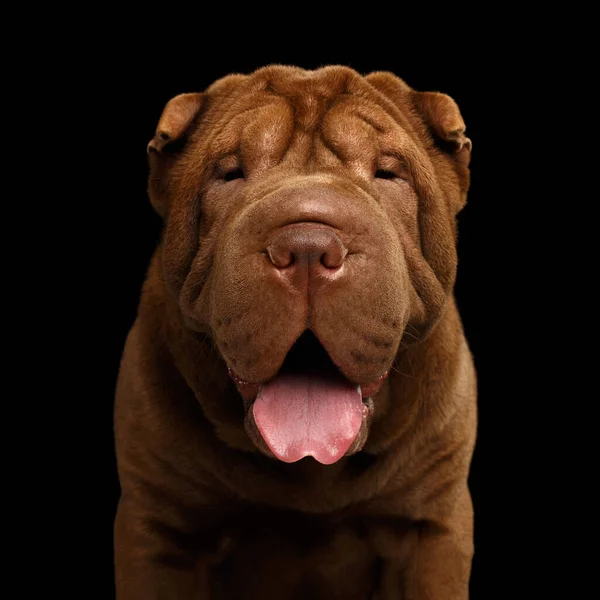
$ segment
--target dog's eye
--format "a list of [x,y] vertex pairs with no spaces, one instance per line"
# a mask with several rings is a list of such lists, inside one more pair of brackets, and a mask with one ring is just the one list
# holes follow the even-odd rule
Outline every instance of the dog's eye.
[[384,179],[394,179],[398,177],[393,171],[382,169],[378,169],[375,173],[375,178]]
[[243,170],[240,168],[236,168],[224,174],[223,179],[226,182],[232,181],[237,179],[241,179],[245,178]]

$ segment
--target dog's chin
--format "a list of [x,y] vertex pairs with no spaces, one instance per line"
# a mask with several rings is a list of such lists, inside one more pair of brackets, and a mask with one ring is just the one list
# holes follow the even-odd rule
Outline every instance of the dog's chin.
[[366,442],[374,409],[373,399],[387,376],[387,371],[378,375],[371,381],[363,382],[350,381],[336,366],[325,349],[310,331],[306,331],[291,347],[283,364],[275,376],[267,381],[256,383],[244,381],[230,368],[229,372],[244,402],[246,431],[257,448],[269,457],[291,464],[308,456],[325,465],[332,464],[344,457],[360,452]]

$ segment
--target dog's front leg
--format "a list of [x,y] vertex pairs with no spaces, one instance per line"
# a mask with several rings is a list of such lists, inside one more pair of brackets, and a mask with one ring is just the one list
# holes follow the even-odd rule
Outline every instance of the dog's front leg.
[[466,488],[454,505],[450,515],[440,518],[419,521],[399,538],[390,529],[384,539],[385,550],[382,554],[382,567],[379,588],[372,600],[469,600],[469,583],[473,553],[473,511],[469,493]]
[[134,502],[121,498],[115,521],[115,560],[116,600],[209,600],[208,567],[202,564],[200,557],[187,548],[184,535],[161,523],[159,519],[152,518]]

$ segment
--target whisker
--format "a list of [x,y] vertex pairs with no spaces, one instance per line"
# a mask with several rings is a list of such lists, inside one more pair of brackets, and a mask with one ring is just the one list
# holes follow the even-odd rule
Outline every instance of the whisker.
[[410,378],[414,378],[414,375],[410,375],[401,371],[396,367],[393,365],[392,364],[391,369],[397,372],[403,376]]
[[420,341],[420,338],[406,330],[405,329],[404,334],[409,336],[416,340],[416,341]]
[[207,383],[207,386],[211,383],[212,379],[214,376],[219,362],[219,358],[217,356],[216,359],[214,362],[213,368],[210,376]]

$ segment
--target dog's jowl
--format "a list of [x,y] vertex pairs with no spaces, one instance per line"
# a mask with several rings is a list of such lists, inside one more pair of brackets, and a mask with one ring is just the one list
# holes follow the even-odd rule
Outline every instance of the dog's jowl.
[[467,200],[471,147],[458,106],[444,93],[415,91],[393,74],[380,71],[363,76],[346,67],[333,66],[312,71],[273,65],[249,75],[230,75],[200,93],[181,94],[167,103],[148,148],[150,165],[149,192],[151,203],[164,220],[162,235],[146,277],[137,318],[127,338],[117,386],[115,420],[118,465],[122,494],[115,523],[116,586],[118,600],[371,600],[466,600],[473,552],[473,513],[467,481],[476,433],[476,379],[453,294],[456,269],[456,216]]

